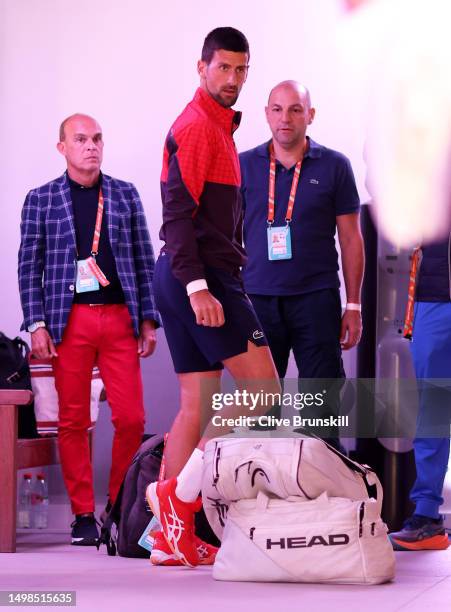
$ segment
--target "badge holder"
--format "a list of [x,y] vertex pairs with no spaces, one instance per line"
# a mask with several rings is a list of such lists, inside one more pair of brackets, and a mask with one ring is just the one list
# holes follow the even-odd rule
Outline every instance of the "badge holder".
[[268,222],[267,232],[268,252],[268,259],[271,261],[292,259],[291,232],[290,223],[288,220],[285,226],[273,226],[272,222]]
[[76,292],[81,293],[99,290],[99,283],[97,279],[91,270],[89,265],[88,259],[78,260],[77,263],[76,291]]

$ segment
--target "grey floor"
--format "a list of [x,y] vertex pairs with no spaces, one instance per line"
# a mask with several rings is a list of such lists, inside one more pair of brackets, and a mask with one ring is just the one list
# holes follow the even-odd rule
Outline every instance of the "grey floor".
[[238,583],[217,582],[211,578],[211,568],[204,567],[195,569],[154,567],[146,560],[107,557],[106,550],[98,552],[94,549],[68,546],[65,532],[39,532],[19,533],[17,554],[0,554],[0,590],[72,590],[76,591],[77,610],[96,611],[131,611],[138,610],[171,612],[179,610],[185,612],[211,610],[215,612],[268,611],[302,610],[308,612],[355,612],[379,610],[383,612],[394,612],[400,610],[404,612],[451,611],[451,547],[446,551],[433,551],[414,553],[397,553],[397,574],[394,583],[374,586]]

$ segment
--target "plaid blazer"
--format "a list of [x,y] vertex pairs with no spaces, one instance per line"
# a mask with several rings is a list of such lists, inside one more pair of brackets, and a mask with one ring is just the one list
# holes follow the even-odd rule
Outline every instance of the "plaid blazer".
[[[21,329],[26,329],[34,322],[44,320],[54,343],[61,342],[64,329],[72,306],[76,277],[76,240],[72,205],[67,172],[62,176],[28,193],[22,210],[21,235],[18,270],[20,295],[24,317]],[[155,306],[152,285],[154,265],[154,255],[139,194],[133,184],[118,180],[102,174],[102,190],[104,198],[104,211],[107,221],[109,238],[119,277],[134,327],[135,334],[139,335],[139,323],[144,319],[152,319],[160,326],[160,318]]]

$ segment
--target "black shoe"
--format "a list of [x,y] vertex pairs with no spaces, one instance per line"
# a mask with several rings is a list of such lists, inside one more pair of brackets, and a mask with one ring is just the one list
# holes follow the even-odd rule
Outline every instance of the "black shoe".
[[92,512],[86,514],[76,515],[75,520],[71,525],[72,529],[71,536],[72,539],[71,544],[81,546],[97,546],[99,534],[96,520]]

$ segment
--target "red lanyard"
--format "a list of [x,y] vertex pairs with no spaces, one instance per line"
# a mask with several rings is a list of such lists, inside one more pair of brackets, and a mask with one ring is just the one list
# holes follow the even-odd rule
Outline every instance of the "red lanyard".
[[104,200],[101,188],[99,190],[98,207],[97,211],[95,227],[91,251],[91,255],[94,257],[98,254],[98,250],[99,244],[101,227],[102,223],[104,204]]
[[418,271],[420,263],[421,251],[421,247],[417,247],[413,251],[411,259],[411,264],[409,276],[408,298],[403,329],[403,337],[410,340],[412,340],[413,332],[414,307],[416,286],[418,275]]
[[[270,225],[274,222],[275,210],[275,189],[276,167],[276,161],[273,146],[271,142],[270,149],[270,162],[269,183],[268,214],[267,221]],[[296,163],[293,177],[285,219],[287,223],[291,222],[296,193],[298,185],[302,163],[302,159]]]
[[[101,188],[99,189],[98,206],[95,225],[92,245],[91,252],[91,256],[86,259],[86,261],[92,273],[101,285],[104,287],[108,286],[110,283],[102,271],[97,264],[95,260],[98,253],[99,244],[101,228],[103,216],[104,204],[104,200]],[[77,255],[78,257],[78,250]]]

